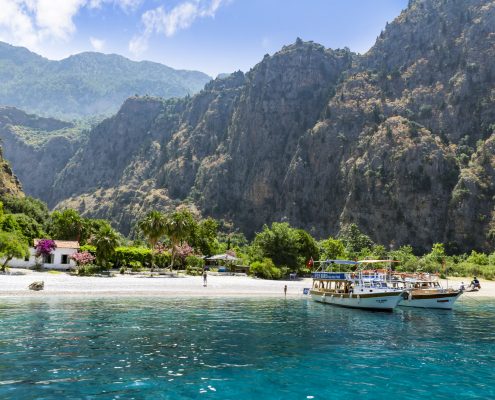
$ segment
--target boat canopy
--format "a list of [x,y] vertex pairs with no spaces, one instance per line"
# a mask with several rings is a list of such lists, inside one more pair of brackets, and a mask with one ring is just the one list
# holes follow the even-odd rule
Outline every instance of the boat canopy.
[[357,265],[358,263],[359,262],[348,260],[331,260],[327,259],[327,260],[318,261],[314,261],[314,263],[325,263],[332,264],[351,265]]
[[219,260],[226,261],[235,261],[240,260],[240,259],[229,254],[220,254],[210,257],[206,258],[206,260],[211,261],[215,261]]

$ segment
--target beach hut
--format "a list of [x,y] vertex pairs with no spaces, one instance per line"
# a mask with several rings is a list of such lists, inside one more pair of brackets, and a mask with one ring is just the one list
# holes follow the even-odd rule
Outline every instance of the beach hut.
[[235,264],[242,260],[230,254],[224,253],[225,254],[220,254],[210,257],[206,258],[206,261],[210,262],[213,264],[218,266],[218,272],[247,273],[249,270],[249,266],[244,266]]

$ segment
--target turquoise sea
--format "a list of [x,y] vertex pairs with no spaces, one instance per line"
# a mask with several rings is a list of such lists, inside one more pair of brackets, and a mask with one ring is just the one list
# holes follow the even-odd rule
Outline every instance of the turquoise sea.
[[161,299],[151,298],[129,299],[0,299],[0,399],[311,399],[495,399],[495,301],[461,300],[452,311],[440,310],[398,309],[391,313],[345,309],[315,303],[307,299]]

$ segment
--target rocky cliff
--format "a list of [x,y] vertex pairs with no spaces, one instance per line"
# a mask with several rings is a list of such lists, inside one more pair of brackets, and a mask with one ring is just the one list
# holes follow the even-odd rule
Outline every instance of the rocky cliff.
[[12,195],[20,197],[24,196],[20,182],[17,178],[13,173],[9,163],[3,158],[3,151],[0,146],[0,197],[4,195]]
[[252,234],[268,221],[285,220],[318,236],[336,234],[346,223],[355,222],[377,242],[392,246],[411,243],[419,249],[426,249],[434,242],[446,242],[451,249],[492,248],[495,237],[494,188],[495,140],[495,1],[416,0],[383,30],[375,45],[367,54],[359,56],[345,50],[331,50],[314,43],[301,40],[264,59],[246,74],[239,72],[211,82],[197,95],[176,100],[138,97],[128,99],[116,115],[92,129],[80,148],[56,175],[46,198],[52,205],[76,207],[87,215],[111,218],[127,234],[132,228],[134,221],[151,207],[169,209],[186,202],[200,209],[203,214],[231,220],[247,234]]

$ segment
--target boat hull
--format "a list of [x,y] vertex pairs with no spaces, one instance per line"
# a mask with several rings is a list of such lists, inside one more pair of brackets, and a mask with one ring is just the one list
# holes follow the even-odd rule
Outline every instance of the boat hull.
[[402,298],[399,303],[399,306],[406,307],[426,308],[443,309],[452,309],[455,302],[460,296],[463,292],[456,292],[452,293],[425,295],[413,295],[406,298]]
[[340,294],[330,294],[315,290],[311,290],[311,295],[312,299],[317,302],[343,307],[376,310],[392,311],[398,304],[402,297],[402,292],[394,292],[371,294],[358,295]]

